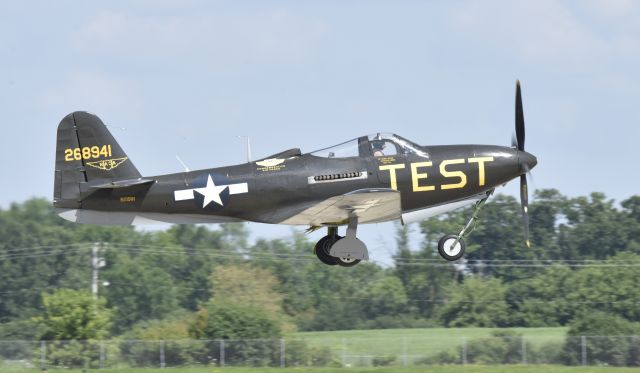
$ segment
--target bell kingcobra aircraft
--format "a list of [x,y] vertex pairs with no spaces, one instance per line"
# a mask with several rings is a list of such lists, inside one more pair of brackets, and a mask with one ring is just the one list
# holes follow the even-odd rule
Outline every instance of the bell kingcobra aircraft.
[[[538,162],[534,156],[524,151],[525,132],[520,85],[516,83],[516,136],[512,147],[476,145],[421,146],[394,134],[378,134],[360,137],[335,146],[304,154],[297,148],[284,151],[257,161],[232,166],[146,177],[142,176],[99,118],[86,112],[75,112],[66,116],[58,126],[54,192],[54,205],[62,218],[79,223],[109,225],[145,224],[158,222],[189,223],[253,222],[309,226],[311,230],[327,227],[327,234],[315,244],[315,253],[321,262],[330,265],[352,266],[369,258],[365,244],[356,237],[358,224],[383,222],[397,220],[407,224],[475,203],[471,218],[459,233],[443,236],[438,245],[439,254],[446,260],[456,260],[463,255],[465,248],[464,238],[471,231],[479,211],[496,187],[518,177],[521,181],[521,202],[526,242],[528,246],[528,204],[526,175]],[[338,227],[347,225],[345,237],[338,235]]]

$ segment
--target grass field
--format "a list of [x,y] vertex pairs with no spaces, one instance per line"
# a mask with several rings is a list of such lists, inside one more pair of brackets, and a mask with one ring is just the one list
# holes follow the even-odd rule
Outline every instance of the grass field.
[[[283,369],[273,368],[169,368],[162,369],[142,368],[90,370],[88,372],[111,373],[164,373],[171,371],[185,373],[257,373],[261,372],[270,373],[292,373],[297,372],[320,373],[393,373],[397,372],[404,373],[417,373],[421,372],[438,373],[537,373],[543,371],[547,373],[625,373],[638,372],[638,368],[587,367],[571,367],[540,365],[522,366],[512,365],[504,366],[437,366],[402,368],[397,367],[385,368],[287,368]],[[0,366],[0,373],[20,373],[39,372],[39,369],[13,369]],[[52,370],[49,372],[81,373],[83,370]]]
[[[190,373],[213,373],[217,372],[242,373],[264,372],[279,373],[300,371],[315,373],[334,373],[343,372],[363,373],[404,372],[408,373],[419,372],[451,373],[464,372],[488,373],[489,372],[507,372],[524,373],[546,371],[546,373],[583,372],[638,372],[638,368],[578,367],[552,366],[541,365],[465,366],[411,366],[412,363],[420,363],[420,359],[433,356],[443,351],[455,351],[463,342],[490,336],[497,329],[485,328],[430,328],[421,329],[351,330],[347,331],[307,332],[296,333],[285,338],[287,340],[297,339],[304,340],[310,345],[328,347],[332,350],[335,362],[347,364],[345,368],[289,368],[283,369],[267,368],[167,368],[160,370],[153,368],[138,368],[104,369],[98,372],[103,373],[164,372],[168,370]],[[566,332],[566,328],[513,328],[512,330],[524,336],[527,345],[534,348],[550,342],[563,343]],[[394,356],[393,366],[385,368],[381,367],[364,368],[371,365],[374,356],[383,357]],[[0,366],[0,373],[15,373],[38,372],[36,368],[27,369],[16,366]],[[81,372],[81,370],[64,370],[64,372]],[[402,367],[403,363],[408,363],[410,367]],[[529,359],[528,362],[542,361]]]
[[[397,329],[359,330],[316,332],[307,332],[297,333],[290,337],[303,339],[316,346],[327,346],[339,355],[343,352],[347,355],[373,355],[377,356],[394,355],[430,356],[439,352],[454,349],[462,344],[464,339],[471,340],[476,338],[487,337],[497,329],[487,328],[430,328],[426,329]],[[513,328],[517,333],[521,333],[526,339],[529,345],[536,347],[549,342],[563,342],[567,328]]]

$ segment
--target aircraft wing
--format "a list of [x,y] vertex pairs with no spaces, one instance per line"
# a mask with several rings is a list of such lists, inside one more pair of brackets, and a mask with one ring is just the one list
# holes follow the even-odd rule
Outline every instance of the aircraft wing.
[[319,226],[334,224],[346,224],[351,213],[355,214],[358,218],[359,223],[381,222],[399,219],[401,215],[401,207],[400,192],[393,189],[379,188],[370,188],[357,190],[338,196],[332,197],[320,202],[285,220],[283,224],[293,224]]

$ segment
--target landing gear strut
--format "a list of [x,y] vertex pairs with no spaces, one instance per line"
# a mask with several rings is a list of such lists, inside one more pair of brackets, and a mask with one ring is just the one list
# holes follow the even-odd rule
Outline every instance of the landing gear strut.
[[339,265],[345,267],[355,266],[363,260],[368,260],[368,251],[365,244],[356,237],[357,225],[357,217],[354,216],[349,218],[349,221],[345,238],[337,234],[337,227],[328,227],[328,234],[318,241],[315,247],[315,253],[319,260],[328,265]]
[[470,219],[458,235],[451,234],[443,236],[438,243],[438,253],[446,260],[451,261],[455,261],[463,256],[466,248],[464,238],[475,229],[479,212],[493,192],[493,190],[487,192],[485,197],[475,203],[472,215]]

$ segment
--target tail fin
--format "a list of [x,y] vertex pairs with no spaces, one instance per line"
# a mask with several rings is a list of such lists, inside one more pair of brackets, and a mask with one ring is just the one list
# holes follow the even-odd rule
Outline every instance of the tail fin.
[[54,187],[54,206],[65,208],[79,208],[85,186],[116,180],[136,179],[142,176],[113,137],[104,124],[97,116],[86,112],[74,112],[63,118],[58,127],[57,134],[56,161]]

